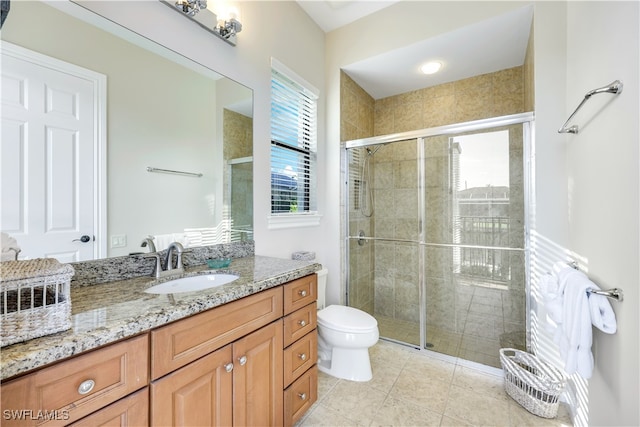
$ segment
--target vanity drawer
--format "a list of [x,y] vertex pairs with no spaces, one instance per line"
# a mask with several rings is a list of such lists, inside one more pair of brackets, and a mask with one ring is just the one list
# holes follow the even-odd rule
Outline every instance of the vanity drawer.
[[317,399],[317,365],[307,371],[297,380],[284,391],[284,414],[285,426],[291,426],[295,424],[313,404]]
[[151,376],[153,380],[163,376],[221,347],[282,317],[283,313],[283,296],[281,287],[276,287],[226,304],[157,329],[151,332]]
[[284,314],[287,315],[317,300],[317,274],[312,274],[295,280],[284,285]]
[[47,425],[64,425],[79,419],[147,385],[149,381],[148,364],[148,335],[144,334],[58,363],[18,379],[2,384],[2,405],[3,415],[12,413],[17,415],[3,418],[3,425],[31,425],[42,424],[42,418],[38,419],[38,414],[47,414]]
[[286,347],[316,328],[317,324],[317,304],[314,302],[290,314],[284,318],[284,346]]
[[303,373],[317,362],[317,332],[314,330],[284,350],[284,383],[285,387],[290,384]]

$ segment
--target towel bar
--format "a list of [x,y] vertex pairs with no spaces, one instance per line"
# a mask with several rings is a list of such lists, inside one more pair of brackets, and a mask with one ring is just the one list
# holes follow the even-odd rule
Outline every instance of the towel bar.
[[[616,288],[611,288],[613,289],[606,290],[588,289],[586,292],[604,296],[608,298],[614,299],[620,302],[624,301],[624,295],[622,289]],[[568,262],[569,266],[574,269],[579,270],[578,264],[574,261],[572,262]]]
[[579,126],[575,125],[568,127],[568,125],[571,120],[577,113],[591,96],[601,93],[607,93],[618,94],[622,92],[623,87],[623,83],[619,80],[615,80],[610,84],[606,86],[600,88],[594,89],[588,92],[578,106],[574,111],[569,117],[562,127],[558,131],[558,133],[568,133],[577,134],[579,131]]
[[148,172],[153,172],[164,173],[181,175],[197,177],[201,177],[204,175],[201,173],[197,173],[182,171],[173,170],[150,167],[146,167]]

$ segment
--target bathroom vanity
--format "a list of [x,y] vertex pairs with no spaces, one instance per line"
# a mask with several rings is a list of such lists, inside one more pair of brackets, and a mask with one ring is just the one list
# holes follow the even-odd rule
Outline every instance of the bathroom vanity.
[[[320,264],[253,256],[233,260],[229,270],[241,277],[236,281],[210,290],[166,295],[149,295],[143,291],[157,281],[150,277],[141,277],[97,285],[72,287],[73,329],[2,348],[2,425],[62,425],[95,426],[109,422],[121,425],[293,425],[317,399],[316,271],[320,269]],[[188,274],[209,273],[205,267],[187,269]]]

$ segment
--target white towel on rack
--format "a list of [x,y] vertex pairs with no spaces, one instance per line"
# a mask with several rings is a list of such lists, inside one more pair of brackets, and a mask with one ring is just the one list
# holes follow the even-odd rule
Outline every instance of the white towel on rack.
[[[591,293],[589,295],[589,304],[592,324],[600,330],[608,334],[614,334],[617,330],[617,324],[615,314],[607,297]],[[594,283],[592,289],[601,290]]]
[[544,322],[543,324],[548,331],[552,332],[556,330],[558,325],[562,323],[563,303],[563,296],[559,287],[558,278],[555,273],[549,272],[542,275],[539,283],[542,300],[540,315],[542,319],[547,319],[551,321]]
[[556,332],[554,339],[558,346],[565,365],[564,369],[567,374],[579,373],[583,378],[587,379],[591,377],[594,364],[593,356],[591,351],[592,337],[591,315],[587,291],[595,285],[583,273],[568,266],[558,271],[559,286],[563,294],[563,305],[562,322]]

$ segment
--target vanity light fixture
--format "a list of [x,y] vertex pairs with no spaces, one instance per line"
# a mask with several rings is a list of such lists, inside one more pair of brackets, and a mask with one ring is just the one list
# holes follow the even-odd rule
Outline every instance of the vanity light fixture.
[[224,19],[218,20],[216,14],[207,9],[207,0],[161,0],[161,2],[180,12],[207,30],[211,32],[229,44],[235,46],[237,41],[237,33],[241,32],[242,28],[242,24],[236,19],[235,15],[231,15],[228,19]]
[[428,75],[433,74],[437,72],[441,69],[443,64],[441,62],[435,61],[430,61],[432,62],[428,62],[421,66],[421,68],[420,68],[423,73]]

